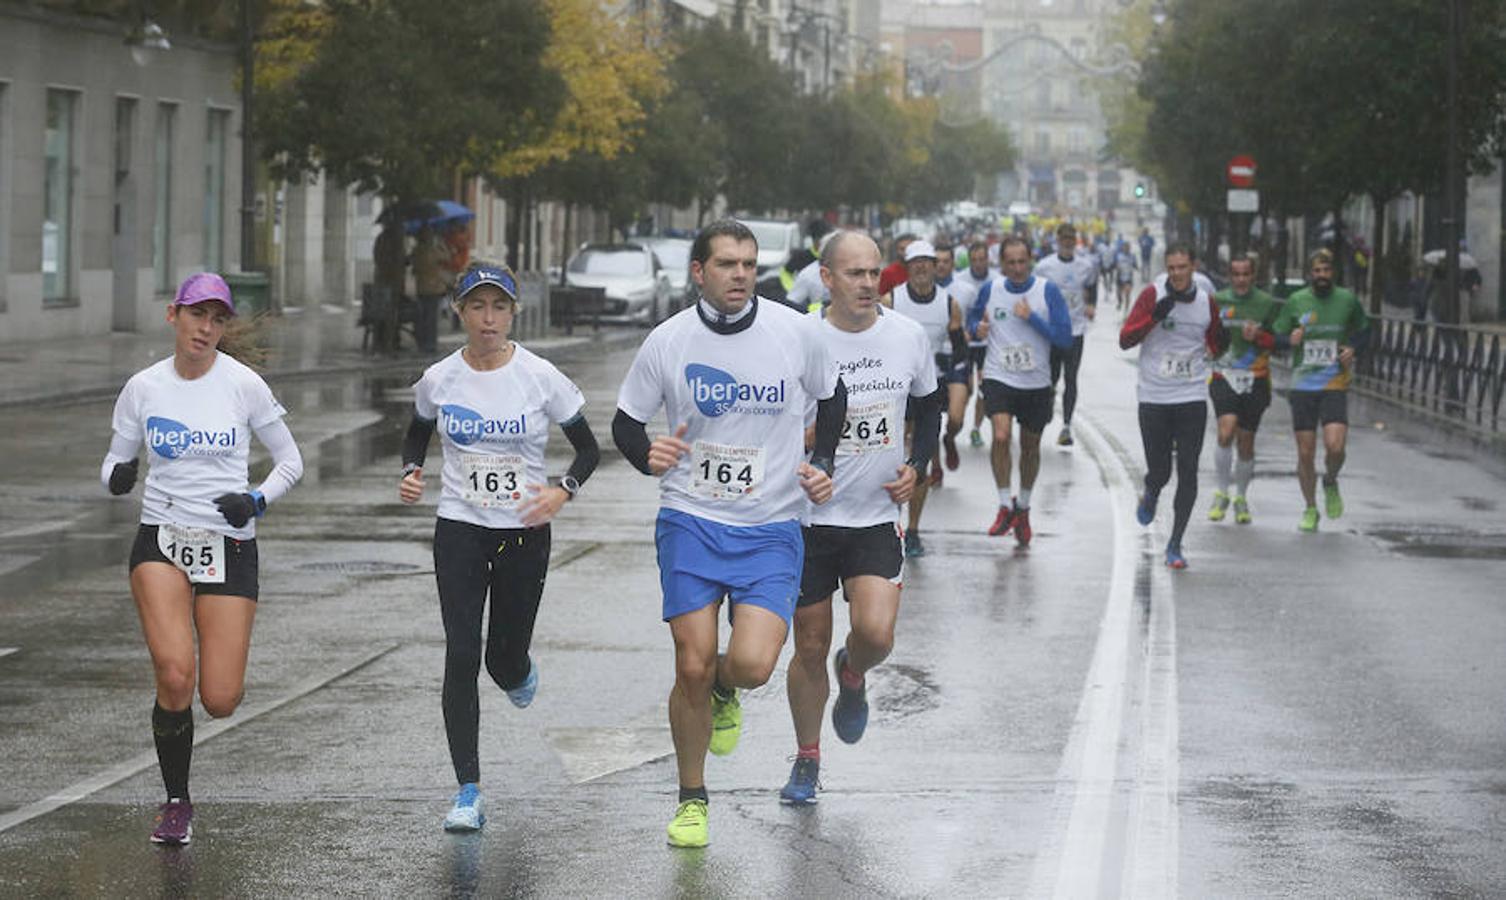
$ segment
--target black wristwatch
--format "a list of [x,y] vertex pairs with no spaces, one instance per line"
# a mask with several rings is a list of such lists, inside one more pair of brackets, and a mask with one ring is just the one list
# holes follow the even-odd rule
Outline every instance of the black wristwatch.
[[402,473],[404,477],[408,476],[421,467],[420,463],[412,462],[411,461],[404,464],[402,469]]
[[559,487],[565,491],[570,499],[573,500],[581,488],[579,481],[572,476],[567,474],[560,479],[559,483]]

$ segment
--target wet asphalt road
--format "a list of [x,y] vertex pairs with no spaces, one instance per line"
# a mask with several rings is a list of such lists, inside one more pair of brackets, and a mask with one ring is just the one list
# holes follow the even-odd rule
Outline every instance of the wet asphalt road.
[[[1207,523],[1212,441],[1204,456],[1204,493],[1186,543],[1191,569],[1174,577],[1158,564],[1170,503],[1151,532],[1134,525],[1130,514],[1141,466],[1131,368],[1103,324],[1089,336],[1075,449],[1048,447],[1033,506],[1036,540],[1028,552],[983,534],[996,503],[984,449],[969,448],[925,513],[928,556],[909,565],[895,653],[869,680],[874,717],[860,745],[824,740],[822,803],[796,811],[776,803],[794,749],[782,674],[744,699],[746,729],[735,755],[710,760],[712,846],[702,851],[671,851],[662,834],[675,802],[665,701],[673,673],[667,629],[660,621],[652,536],[656,486],[609,451],[602,468],[556,523],[554,561],[534,643],[543,679],[536,704],[520,712],[483,684],[481,763],[491,822],[478,836],[447,836],[438,828],[453,787],[438,703],[443,648],[428,545],[434,510],[405,508],[395,500],[397,445],[410,406],[407,376],[342,376],[278,388],[307,459],[307,478],[260,526],[263,586],[244,707],[220,724],[199,713],[194,844],[168,851],[145,841],[161,790],[148,730],[152,676],[123,571],[137,504],[106,499],[95,478],[108,433],[108,402],[13,413],[0,443],[0,896],[1121,896],[1486,896],[1506,893],[1506,590],[1506,483],[1499,460],[1378,407],[1355,403],[1345,518],[1303,537],[1285,400],[1275,401],[1260,438],[1253,527]],[[556,356],[586,390],[590,418],[604,443],[631,344]]]

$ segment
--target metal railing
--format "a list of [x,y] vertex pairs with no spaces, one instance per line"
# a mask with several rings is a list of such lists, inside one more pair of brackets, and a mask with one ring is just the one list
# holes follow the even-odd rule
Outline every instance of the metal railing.
[[1476,327],[1448,325],[1383,315],[1372,320],[1374,329],[1368,353],[1361,358],[1356,384],[1371,393],[1438,414],[1476,429],[1494,433],[1502,431],[1501,405],[1506,386],[1506,361],[1502,352],[1502,333]]

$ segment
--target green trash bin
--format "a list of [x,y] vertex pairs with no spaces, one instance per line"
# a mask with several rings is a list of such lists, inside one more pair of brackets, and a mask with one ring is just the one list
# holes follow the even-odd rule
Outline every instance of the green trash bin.
[[232,293],[238,315],[253,316],[270,311],[270,277],[264,272],[237,272],[228,273],[223,276]]

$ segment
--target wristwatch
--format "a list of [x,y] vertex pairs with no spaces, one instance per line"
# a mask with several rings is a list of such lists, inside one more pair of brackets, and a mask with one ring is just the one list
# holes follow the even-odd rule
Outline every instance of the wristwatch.
[[419,463],[409,461],[411,462],[404,463],[402,470],[404,476],[409,475],[421,467]]
[[573,500],[579,491],[581,486],[578,480],[572,476],[567,474],[560,479],[559,485],[567,494],[569,499]]

